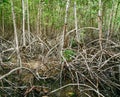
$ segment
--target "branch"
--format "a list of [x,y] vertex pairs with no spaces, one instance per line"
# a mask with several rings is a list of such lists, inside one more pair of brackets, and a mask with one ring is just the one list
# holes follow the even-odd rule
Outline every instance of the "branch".
[[0,80],[1,80],[6,77],[13,73],[14,72],[21,69],[25,69],[29,71],[38,79],[35,75],[29,68],[23,67],[18,67],[14,69],[13,69],[9,72],[1,76],[0,75]]

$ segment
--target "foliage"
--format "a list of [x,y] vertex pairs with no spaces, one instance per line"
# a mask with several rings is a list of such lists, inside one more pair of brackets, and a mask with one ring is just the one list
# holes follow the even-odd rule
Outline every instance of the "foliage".
[[[120,97],[120,91],[120,55],[119,51],[120,47],[120,0],[70,0],[70,4],[67,11],[66,7],[67,3],[67,0],[22,0],[25,1],[25,21],[23,18],[23,9],[21,0],[0,0],[0,64],[0,85],[1,87],[0,92],[0,96],[11,96],[24,97],[30,96],[41,97],[46,95],[46,94],[52,97],[87,97]],[[18,38],[18,48],[15,47],[15,37],[13,26],[13,20],[16,22],[16,31]],[[26,39],[26,46],[23,47],[22,43],[23,41],[23,19],[25,23],[25,35],[24,39]],[[12,17],[12,12],[11,8],[14,8],[15,18]],[[101,39],[99,37],[98,39],[100,30],[102,32]],[[45,88],[50,89],[50,92],[46,92]],[[101,17],[97,15],[101,11]],[[13,6],[11,6],[11,1],[13,1]],[[99,1],[103,1],[100,6]],[[63,46],[67,42],[67,47]],[[65,19],[67,19],[67,23],[65,24]],[[21,62],[22,66],[18,67]],[[56,95],[51,96],[54,92]],[[101,21],[101,26],[98,25]],[[16,53],[17,49],[20,52]],[[65,57],[65,60],[60,59]]]
[[65,58],[67,61],[71,61],[73,57],[75,54],[76,53],[72,50],[68,49],[64,51],[63,54]]

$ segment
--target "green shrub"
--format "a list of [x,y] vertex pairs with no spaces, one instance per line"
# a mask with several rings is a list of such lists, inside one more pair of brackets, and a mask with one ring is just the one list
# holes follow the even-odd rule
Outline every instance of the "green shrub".
[[63,54],[65,58],[67,61],[71,61],[73,56],[75,55],[75,52],[72,50],[68,49],[64,51]]

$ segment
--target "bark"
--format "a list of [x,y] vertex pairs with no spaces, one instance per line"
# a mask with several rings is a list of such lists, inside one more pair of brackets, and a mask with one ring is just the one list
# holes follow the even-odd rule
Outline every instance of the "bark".
[[5,29],[4,16],[4,8],[2,11],[2,27],[3,37],[5,33]]
[[29,41],[29,46],[31,41],[30,40],[30,20],[29,11],[29,7],[28,0],[27,1],[27,25],[28,33]]
[[76,35],[76,39],[78,43],[80,39],[80,36],[78,32],[78,27],[77,22],[77,18],[76,5],[76,0],[74,3],[74,11],[75,23]]
[[109,40],[111,31],[112,23],[113,18],[114,8],[112,4],[112,8],[110,14],[109,18],[110,16],[109,21],[107,34],[107,40]]
[[38,7],[37,20],[36,24],[37,23],[36,25],[37,29],[37,34],[39,34],[40,30],[40,9],[41,11],[40,4],[40,0],[39,3]]
[[98,22],[99,34],[99,44],[102,51],[102,0],[99,0],[99,5],[98,18]]
[[26,44],[25,31],[25,2],[26,1],[22,0],[22,6],[23,18],[23,24],[22,22],[23,29],[22,27],[23,35],[23,45],[25,48]]
[[69,41],[68,36],[66,36],[67,30],[66,32],[67,28],[67,24],[68,12],[70,0],[67,0],[66,6],[65,17],[63,30],[63,46],[65,49],[68,45],[68,39]]
[[15,43],[15,48],[17,55],[17,62],[20,66],[21,67],[22,67],[21,63],[21,59],[19,50],[18,37],[17,32],[16,21],[14,9],[13,1],[11,0],[10,0],[11,4],[11,7],[13,20],[14,33]]

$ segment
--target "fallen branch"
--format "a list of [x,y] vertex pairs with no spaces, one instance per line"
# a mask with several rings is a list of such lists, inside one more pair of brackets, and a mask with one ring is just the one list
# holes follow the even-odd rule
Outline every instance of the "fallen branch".
[[21,69],[24,69],[29,71],[38,79],[35,75],[29,68],[23,67],[18,67],[14,69],[13,69],[9,72],[1,76],[0,75],[0,80],[1,80],[6,77],[13,73],[14,72]]

